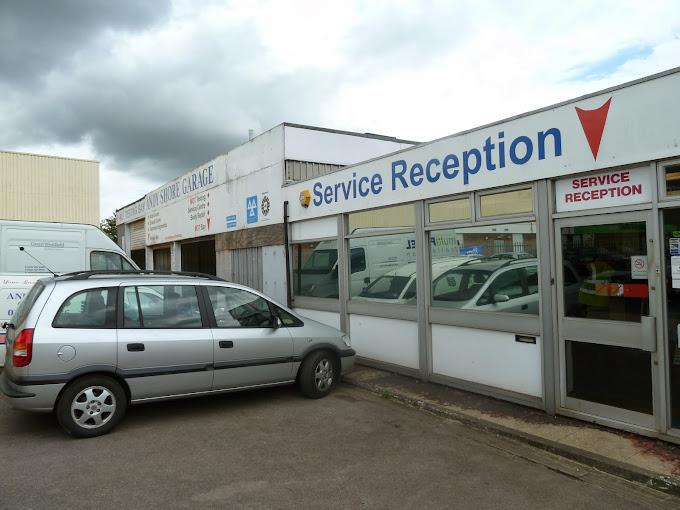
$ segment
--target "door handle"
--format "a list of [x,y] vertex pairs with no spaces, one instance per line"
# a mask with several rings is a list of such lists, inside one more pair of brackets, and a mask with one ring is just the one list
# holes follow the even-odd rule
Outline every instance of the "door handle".
[[654,352],[657,350],[656,333],[656,324],[655,317],[651,316],[642,316],[641,321],[642,331],[641,348],[643,351]]
[[233,341],[219,341],[219,347],[222,348],[233,348]]
[[131,352],[141,352],[145,350],[145,345],[142,343],[131,343],[127,344],[127,350]]

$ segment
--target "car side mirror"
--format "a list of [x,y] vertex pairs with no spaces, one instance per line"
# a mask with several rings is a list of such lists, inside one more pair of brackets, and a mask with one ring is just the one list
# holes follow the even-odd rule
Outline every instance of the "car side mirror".
[[493,302],[495,303],[504,302],[508,302],[510,299],[508,295],[502,294],[494,294],[493,297]]
[[273,328],[276,329],[283,327],[283,324],[281,319],[279,318],[281,317],[275,316],[273,322]]

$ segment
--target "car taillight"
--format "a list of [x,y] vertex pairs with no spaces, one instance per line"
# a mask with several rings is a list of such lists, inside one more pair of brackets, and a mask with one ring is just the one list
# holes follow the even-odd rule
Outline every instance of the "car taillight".
[[32,357],[33,329],[23,329],[15,339],[13,343],[13,366],[18,367],[27,366],[30,362]]

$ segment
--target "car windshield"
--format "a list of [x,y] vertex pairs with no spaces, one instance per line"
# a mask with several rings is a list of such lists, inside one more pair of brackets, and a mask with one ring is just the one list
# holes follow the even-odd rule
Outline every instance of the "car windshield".
[[398,299],[401,295],[404,289],[410,280],[410,277],[405,276],[383,275],[377,279],[360,293],[359,296],[362,297],[377,299]]
[[456,268],[445,273],[433,283],[433,301],[460,302],[468,301],[473,298],[491,274],[491,271],[485,270]]

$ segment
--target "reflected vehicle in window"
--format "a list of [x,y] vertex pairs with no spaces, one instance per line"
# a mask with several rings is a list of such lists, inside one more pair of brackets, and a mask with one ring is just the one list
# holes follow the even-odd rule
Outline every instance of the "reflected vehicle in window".
[[[388,272],[377,279],[363,290],[359,295],[354,297],[353,300],[401,304],[416,304],[416,263],[412,262],[396,270]],[[431,268],[432,279],[436,279],[443,273],[462,264],[470,261],[472,257],[457,257],[443,260],[438,260],[432,263]]]
[[[349,297],[357,296],[371,283],[386,273],[397,269],[404,265],[416,260],[415,234],[410,233],[388,234],[349,239],[350,257],[349,264],[350,280]],[[302,296],[338,298],[338,267],[337,242],[332,240],[294,245],[293,279],[294,294]],[[455,236],[439,235],[431,239],[431,253],[434,258],[446,258],[460,255],[460,245]],[[363,230],[354,229],[353,234]]]
[[178,398],[267,386],[297,383],[304,396],[317,399],[328,394],[343,374],[353,369],[355,354],[347,336],[336,329],[301,316],[255,290],[207,275],[174,273],[130,272],[93,271],[41,279],[35,284],[15,315],[15,322],[6,325],[7,349],[5,369],[0,376],[0,394],[15,408],[30,411],[54,412],[63,428],[76,437],[94,437],[110,431],[122,418],[129,405],[153,400]]
[[439,306],[470,310],[531,314],[537,315],[539,311],[539,289],[537,259],[519,259],[501,260],[477,259],[468,262],[446,272],[434,280],[432,286],[434,306]]

